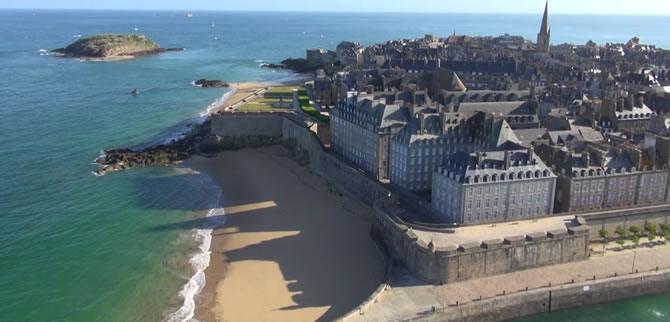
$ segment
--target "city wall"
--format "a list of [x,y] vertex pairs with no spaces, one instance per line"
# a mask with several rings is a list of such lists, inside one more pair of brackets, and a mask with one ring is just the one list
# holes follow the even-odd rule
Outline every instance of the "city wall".
[[666,224],[670,223],[670,204],[661,204],[663,205],[650,206],[631,208],[599,211],[580,214],[578,215],[584,218],[591,229],[590,238],[593,240],[600,239],[599,232],[602,229],[607,230],[612,237],[617,227],[623,227],[627,232],[631,226],[637,226],[643,229],[647,223],[660,224]]
[[389,195],[389,191],[378,182],[363,172],[350,166],[334,155],[326,151],[317,138],[319,134],[314,131],[309,129],[310,122],[295,114],[289,113],[284,118],[282,135],[285,145],[296,153],[298,161],[307,164],[330,182],[348,190],[348,192],[359,198],[366,204],[371,206],[376,202],[385,198]]
[[203,144],[208,150],[227,149],[235,149],[245,147],[250,147],[280,144],[282,140],[282,133],[283,113],[279,112],[221,112],[211,116],[211,134],[215,135]]
[[577,307],[610,302],[629,298],[659,294],[670,292],[670,270],[662,270],[622,276],[614,276],[602,279],[577,282],[573,283],[569,281],[564,285],[547,287],[528,291],[522,290],[472,302],[451,305],[421,314],[415,317],[403,319],[407,321],[499,321],[517,318],[525,316],[562,310]]
[[[448,283],[542,266],[582,260],[588,258],[588,241],[589,229],[585,226],[573,227],[566,231],[558,231],[543,233],[530,232],[522,236],[510,236],[504,239],[459,245],[440,246],[436,247],[429,242],[419,240],[410,227],[397,217],[390,214],[384,204],[389,202],[390,191],[377,181],[361,171],[350,166],[333,154],[327,152],[319,140],[318,124],[296,113],[248,113],[233,112],[217,116],[212,120],[212,133],[223,138],[231,138],[238,141],[242,138],[280,138],[282,143],[293,153],[295,158],[300,164],[308,166],[332,183],[346,189],[348,193],[358,198],[374,209],[369,213],[364,215],[373,222],[375,237],[383,241],[394,258],[400,258],[413,273],[421,279],[435,284]],[[263,142],[267,144],[278,144],[275,139]]]
[[588,244],[589,228],[585,226],[571,227],[567,231],[531,232],[522,236],[511,236],[498,240],[484,241],[459,245],[444,245],[436,246],[418,238],[411,227],[402,222],[389,208],[394,200],[374,204],[375,231],[395,256],[400,258],[415,276],[425,281],[435,284],[444,284],[543,266],[584,260],[588,258]]

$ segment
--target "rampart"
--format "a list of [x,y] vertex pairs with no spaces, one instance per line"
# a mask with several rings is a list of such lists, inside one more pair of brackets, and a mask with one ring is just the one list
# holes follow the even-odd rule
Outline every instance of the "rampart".
[[631,226],[637,226],[643,229],[647,223],[660,224],[666,224],[670,223],[670,204],[657,205],[622,209],[605,210],[580,214],[578,215],[585,219],[589,227],[591,227],[590,238],[593,240],[600,238],[599,233],[600,229],[604,229],[613,235],[617,227],[623,227],[627,232]]
[[588,245],[589,227],[580,224],[565,229],[546,232],[538,231],[530,231],[524,235],[517,235],[485,241],[446,245],[436,245],[431,241],[422,240],[411,226],[406,224],[389,209],[394,200],[374,204],[375,233],[379,235],[395,256],[400,258],[414,275],[423,280],[435,284],[444,284],[543,266],[584,260],[588,258]]
[[204,144],[208,149],[232,149],[244,147],[280,144],[282,140],[282,126],[284,113],[280,112],[220,112],[211,116],[211,133],[214,137]]
[[597,304],[637,297],[670,292],[670,269],[664,269],[619,276],[611,276],[595,280],[573,281],[568,281],[563,285],[554,285],[532,290],[522,290],[499,294],[493,297],[465,303],[455,303],[443,308],[437,308],[433,311],[429,311],[416,317],[400,319],[402,321],[499,321],[517,318],[525,316],[562,310],[577,307]]

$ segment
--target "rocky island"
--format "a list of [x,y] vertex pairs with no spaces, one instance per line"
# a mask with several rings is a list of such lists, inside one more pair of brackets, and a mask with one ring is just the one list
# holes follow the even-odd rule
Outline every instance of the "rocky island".
[[88,60],[106,61],[132,59],[141,56],[151,55],[171,51],[180,51],[184,48],[162,48],[155,42],[143,35],[129,34],[101,34],[80,39],[64,48],[55,49],[54,52],[64,57],[82,58]]
[[213,80],[201,79],[194,82],[195,85],[201,87],[206,88],[213,87],[215,88],[227,87],[231,86],[227,83],[220,80]]

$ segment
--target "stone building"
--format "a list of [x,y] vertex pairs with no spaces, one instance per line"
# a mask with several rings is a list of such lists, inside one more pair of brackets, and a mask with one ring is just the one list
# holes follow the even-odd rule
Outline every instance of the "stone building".
[[353,68],[358,68],[362,67],[363,63],[363,48],[359,42],[342,41],[336,48],[336,56],[338,61],[344,66],[350,66]]
[[600,114],[596,116],[598,119],[598,126],[605,132],[625,132],[631,134],[643,133],[649,130],[652,118],[655,114],[644,102],[643,95],[638,95],[635,99],[632,95],[625,98],[619,98],[618,100],[606,99],[602,101]]
[[574,212],[662,203],[667,200],[668,171],[667,161],[660,157],[655,148],[643,150],[632,146],[617,146],[606,143],[597,143],[589,142],[584,149],[577,151],[572,151],[562,147],[551,146],[547,144],[539,144],[536,149],[539,156],[558,174],[556,198],[556,212]]
[[432,206],[437,219],[442,222],[451,222],[465,225],[507,221],[549,216],[553,213],[554,196],[556,177],[550,169],[535,154],[532,148],[525,150],[468,153],[457,152],[435,171],[432,188]]
[[548,7],[548,2],[547,0],[545,7],[544,13],[541,25],[540,31],[537,36],[537,51],[545,53],[549,52],[550,42],[551,31],[549,26]]
[[403,102],[399,101],[388,105],[385,100],[374,100],[366,98],[358,99],[355,95],[346,100],[340,101],[330,114],[331,118],[330,124],[331,130],[333,151],[369,173],[379,180],[384,181],[389,179],[389,154],[391,138],[407,123],[410,117],[408,109],[403,106]]
[[510,102],[476,102],[461,103],[456,110],[460,113],[485,112],[495,115],[503,116],[512,129],[520,129],[537,128],[541,125],[537,115],[538,103],[535,101],[512,101]]
[[429,190],[432,186],[433,171],[455,152],[460,151],[470,152],[497,150],[521,147],[518,140],[504,118],[484,113],[458,113],[443,110],[439,111],[426,111],[415,113],[411,121],[391,140],[391,183],[406,190]]

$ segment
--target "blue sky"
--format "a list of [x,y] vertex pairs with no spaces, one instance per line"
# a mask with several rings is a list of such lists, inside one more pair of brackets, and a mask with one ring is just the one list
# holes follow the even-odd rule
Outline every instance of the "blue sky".
[[[544,6],[544,0],[416,0],[409,1],[403,0],[333,0],[329,1],[309,0],[19,0],[0,0],[0,8],[72,8],[87,9],[184,10],[196,11],[201,10],[284,11],[351,11],[372,12],[376,11],[391,12],[461,12],[484,13],[536,13],[541,12]],[[670,3],[666,0],[555,0],[550,3],[550,13],[595,14],[670,14]]]

